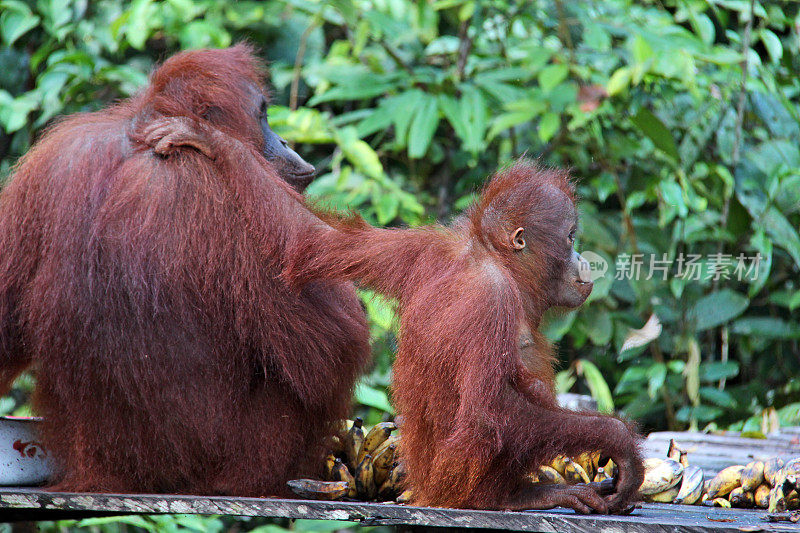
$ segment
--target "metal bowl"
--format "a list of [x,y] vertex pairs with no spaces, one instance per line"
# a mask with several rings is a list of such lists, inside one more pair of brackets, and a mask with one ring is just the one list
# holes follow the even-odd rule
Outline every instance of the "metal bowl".
[[1,416],[0,421],[0,485],[11,486],[39,485],[45,483],[51,475],[52,471],[50,454],[41,444],[38,439],[38,429],[42,418],[28,417],[19,417]]

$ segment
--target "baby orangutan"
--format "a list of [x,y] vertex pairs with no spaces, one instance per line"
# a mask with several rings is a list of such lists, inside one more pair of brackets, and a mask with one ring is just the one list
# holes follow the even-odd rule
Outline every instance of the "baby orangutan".
[[[398,414],[404,417],[401,451],[415,505],[484,509],[547,509],[562,505],[582,513],[625,512],[637,498],[643,474],[637,436],[628,424],[612,416],[568,411],[558,406],[553,389],[553,352],[538,329],[544,312],[554,306],[574,308],[584,303],[592,288],[585,261],[573,250],[577,221],[574,190],[566,171],[543,168],[525,160],[493,176],[476,204],[451,227],[436,226],[412,229],[375,229],[357,217],[325,217],[330,226],[321,225],[299,235],[291,247],[283,276],[297,288],[321,279],[352,279],[398,300],[400,320],[399,348],[393,370],[393,398]],[[598,451],[614,460],[620,469],[613,494],[603,496],[590,485],[544,485],[532,483],[526,475],[561,454],[574,457],[586,451]],[[156,146],[191,145],[215,157],[239,152],[228,145],[238,142],[210,129],[186,121],[171,122],[151,130],[151,143]]]

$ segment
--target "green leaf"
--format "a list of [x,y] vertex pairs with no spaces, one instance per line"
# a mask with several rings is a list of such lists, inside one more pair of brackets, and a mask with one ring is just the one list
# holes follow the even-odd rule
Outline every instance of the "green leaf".
[[459,100],[447,95],[438,95],[438,106],[446,119],[451,125],[459,138],[463,143],[462,149],[476,154],[485,148],[484,134],[487,126],[487,113],[486,102],[481,92],[471,85],[461,85],[462,95]]
[[361,381],[356,385],[354,397],[357,402],[361,404],[379,409],[388,413],[393,414],[394,410],[389,401],[388,396],[384,391],[370,386]]
[[360,295],[366,309],[370,322],[385,330],[390,330],[394,327],[396,319],[395,308],[392,300],[378,293],[372,291],[361,289]]
[[756,113],[763,123],[774,136],[795,139],[800,135],[800,126],[797,121],[790,113],[782,102],[775,96],[771,94],[757,91],[753,91],[748,95]]
[[728,409],[736,409],[737,403],[731,394],[723,390],[721,390],[715,387],[701,387],[699,391],[701,397],[714,405]]
[[377,154],[367,143],[362,140],[357,138],[355,128],[350,127],[341,129],[337,133],[337,143],[345,156],[356,167],[372,178],[379,178],[383,176],[383,167]]
[[654,399],[664,385],[667,375],[667,366],[663,363],[656,363],[649,368],[647,373],[648,389],[648,393],[649,397]]
[[555,342],[561,339],[570,329],[576,317],[577,312],[573,310],[568,312],[562,313],[549,312],[545,314],[540,331],[550,340]]
[[395,142],[398,147],[406,147],[408,144],[408,133],[409,127],[414,116],[414,110],[421,106],[421,103],[426,96],[421,90],[413,89],[392,99],[393,109],[393,119],[395,134]]
[[150,23],[153,18],[153,13],[154,7],[151,0],[135,0],[132,5],[129,11],[130,15],[126,32],[126,36],[128,41],[132,47],[138,50],[143,50],[147,39],[150,34]]
[[683,406],[676,414],[676,419],[682,422],[688,422],[691,420],[696,420],[700,422],[709,422],[719,417],[724,412],[720,408],[703,405],[700,405],[695,407]]
[[543,115],[540,121],[538,133],[542,142],[546,142],[550,140],[557,131],[560,125],[560,118],[558,114],[550,112]]
[[39,101],[37,93],[33,92],[26,93],[16,98],[11,97],[7,92],[0,89],[0,123],[8,134],[19,130],[25,126],[28,120],[28,115],[39,106]]
[[614,73],[610,78],[606,85],[606,91],[609,96],[613,96],[621,92],[629,87],[632,73],[630,67],[622,67],[617,70]]
[[639,111],[631,120],[646,136],[652,140],[656,147],[665,153],[675,162],[679,162],[679,156],[676,144],[671,133],[661,120],[647,108],[641,108]]
[[[555,377],[555,389],[558,394],[565,393],[569,392],[572,387],[576,381],[573,370],[571,368],[558,372]],[[13,406],[13,400],[12,403]]]
[[731,330],[732,333],[753,337],[759,337],[771,339],[795,339],[800,338],[800,325],[794,323],[790,323],[778,318],[768,317],[749,317],[740,319],[733,323]]
[[593,344],[600,346],[605,346],[610,342],[613,331],[613,325],[610,314],[606,308],[599,306],[588,306],[583,313],[582,320],[586,331]]
[[766,48],[772,62],[776,64],[779,62],[783,55],[783,47],[779,38],[769,29],[764,28],[760,30],[760,37],[762,42]]
[[647,371],[644,367],[638,366],[630,366],[626,368],[615,389],[616,394],[623,394],[628,392],[641,391],[643,388],[643,384],[647,378]]
[[217,48],[221,48],[229,46],[232,40],[231,35],[221,27],[202,20],[194,20],[183,26],[180,32],[180,40],[182,49]]
[[549,65],[540,71],[538,78],[539,84],[543,91],[548,92],[564,81],[569,73],[569,67],[564,64],[552,64],[554,65]]
[[10,47],[23,35],[38,25],[41,19],[38,15],[33,14],[29,7],[23,2],[15,0],[5,0],[0,3],[0,35],[7,46]]
[[429,95],[425,95],[425,97],[417,108],[409,130],[408,149],[409,157],[416,159],[420,158],[425,155],[428,149],[439,122],[439,115],[437,103],[437,99],[433,96]]
[[398,213],[400,202],[397,196],[393,192],[385,191],[377,192],[376,188],[376,192],[373,196],[373,206],[375,207],[377,220],[380,225],[385,225],[394,220]]
[[749,302],[748,298],[730,289],[722,289],[722,290],[706,295],[695,303],[690,310],[688,314],[689,321],[695,321],[695,331],[701,331],[715,327],[725,323],[738,316],[747,309]]
[[735,361],[729,361],[725,362],[714,362],[702,363],[700,366],[700,380],[704,382],[715,382],[721,380],[735,377],[739,372],[739,363]]
[[584,377],[590,390],[592,396],[597,402],[599,411],[605,413],[614,413],[614,405],[612,395],[607,383],[599,369],[592,363],[584,359],[581,359],[575,362],[576,373]]
[[676,209],[681,218],[685,218],[688,213],[688,209],[684,201],[682,189],[678,183],[670,181],[662,181],[659,186],[664,202],[668,205]]

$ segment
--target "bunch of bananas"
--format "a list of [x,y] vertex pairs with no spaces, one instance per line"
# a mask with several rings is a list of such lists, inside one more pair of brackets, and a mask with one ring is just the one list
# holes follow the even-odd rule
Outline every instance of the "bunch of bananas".
[[707,489],[707,498],[715,505],[726,507],[756,507],[768,509],[771,513],[800,508],[800,458],[795,458],[785,463],[778,457],[763,461],[756,460],[744,465],[734,465],[723,470],[709,482]]
[[375,425],[365,433],[362,418],[344,421],[340,435],[333,438],[333,448],[325,458],[324,473],[324,480],[314,480],[308,479],[292,480],[287,483],[292,491],[304,498],[322,500],[351,499],[365,501],[388,501],[393,500],[402,503],[409,502],[411,495],[410,491],[403,488],[406,475],[404,464],[400,461],[397,452],[400,437],[391,433],[398,428],[394,422],[382,422]]
[[549,465],[543,465],[535,472],[528,476],[534,483],[569,484],[596,482],[600,482],[611,479],[616,474],[616,467],[610,459],[602,458],[600,452],[586,452],[576,458],[572,458],[561,455],[556,457]]
[[662,503],[678,503],[690,505],[698,503],[702,500],[704,492],[704,474],[701,468],[689,464],[687,453],[677,447],[675,441],[671,440],[666,459],[649,458],[644,461],[645,475],[640,491],[646,501]]
[[645,478],[640,490],[646,501],[668,503],[715,505],[719,507],[766,508],[770,513],[800,508],[800,457],[785,463],[777,457],[764,461],[757,460],[744,465],[733,465],[722,470],[713,479],[705,481],[701,468],[689,464],[686,452],[678,448],[673,440],[670,444],[667,458],[650,458],[645,460]]

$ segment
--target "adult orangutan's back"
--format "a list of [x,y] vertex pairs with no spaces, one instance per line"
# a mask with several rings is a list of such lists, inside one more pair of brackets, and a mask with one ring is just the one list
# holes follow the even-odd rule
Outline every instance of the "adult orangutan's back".
[[[43,137],[19,165],[0,197],[0,383],[5,393],[16,375],[32,363],[36,371],[35,411],[45,417],[43,441],[63,468],[53,488],[72,490],[183,492],[253,495],[285,494],[287,478],[311,473],[320,462],[323,441],[333,421],[346,416],[355,380],[370,356],[365,319],[351,284],[319,282],[300,294],[287,289],[279,277],[290,236],[321,222],[301,205],[301,197],[281,178],[300,166],[287,152],[278,163],[282,175],[258,152],[271,139],[258,64],[246,46],[229,49],[188,52],[168,60],[162,70],[176,75],[174,85],[162,75],[142,95],[108,111],[68,118]],[[243,141],[250,153],[238,154],[239,168],[219,163],[190,148],[176,148],[166,158],[157,155],[137,137],[138,130],[166,114],[179,114],[210,123]]]

